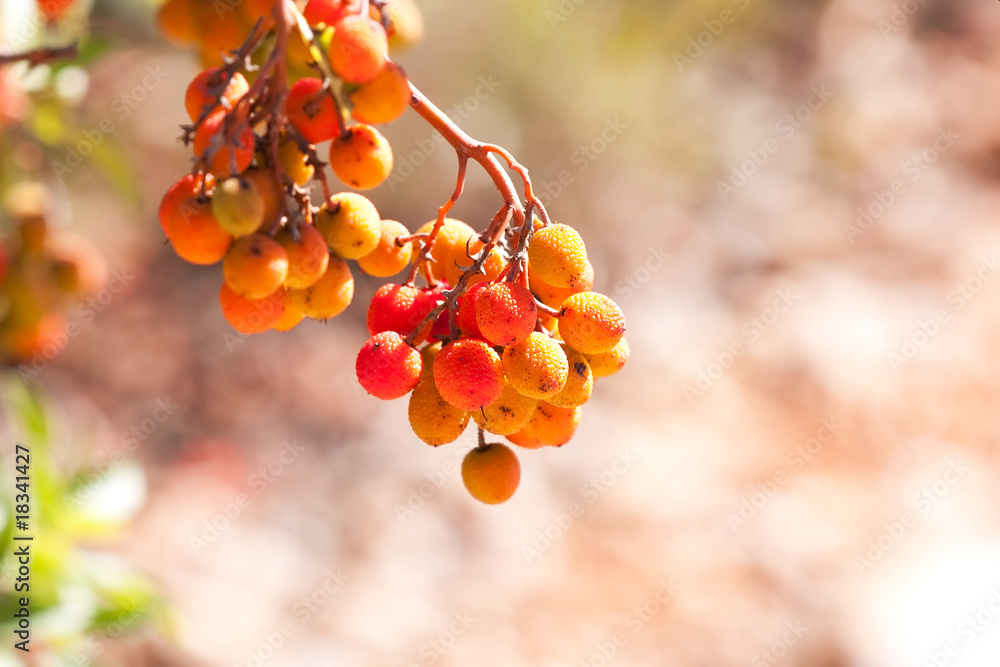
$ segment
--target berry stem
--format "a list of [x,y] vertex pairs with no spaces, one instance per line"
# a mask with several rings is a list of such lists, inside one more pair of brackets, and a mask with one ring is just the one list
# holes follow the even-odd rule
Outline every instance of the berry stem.
[[76,58],[78,54],[78,44],[75,42],[68,45],[59,47],[47,47],[19,53],[0,55],[0,66],[4,66],[10,64],[18,62],[27,62],[30,67],[59,60],[63,60]]

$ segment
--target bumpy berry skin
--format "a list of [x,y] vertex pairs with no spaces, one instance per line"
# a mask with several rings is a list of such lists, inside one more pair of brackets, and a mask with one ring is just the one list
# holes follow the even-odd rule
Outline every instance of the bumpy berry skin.
[[264,222],[265,202],[259,190],[254,182],[238,177],[231,177],[219,183],[211,199],[212,212],[219,224],[229,233],[235,236],[244,236],[255,233]]
[[326,271],[319,281],[306,289],[292,289],[288,291],[289,299],[305,316],[318,320],[330,319],[340,314],[350,305],[354,292],[354,280],[347,263],[339,257],[331,257]]
[[[372,297],[367,314],[367,327],[371,336],[386,331],[394,331],[406,338],[426,317],[436,305],[435,300],[426,292],[411,286],[389,283],[380,287]],[[422,332],[415,337],[414,343],[418,345],[426,339],[432,325],[428,324]]]
[[[212,112],[218,110],[220,106],[216,99],[217,95],[211,92],[210,88],[222,85],[221,73],[219,68],[210,68],[198,73],[188,86],[185,95],[185,108],[191,121],[196,121],[202,114],[206,106],[213,103]],[[249,90],[249,84],[243,75],[238,72],[233,75],[222,94],[224,109],[231,109]]]
[[[430,251],[431,259],[425,263],[421,270],[424,276],[430,280],[437,281],[446,280],[446,269],[459,252],[465,258],[465,245],[467,240],[475,235],[475,231],[468,224],[456,219],[446,217]],[[429,234],[436,223],[435,219],[424,224],[417,230],[416,234]],[[464,263],[469,264],[467,258]]]
[[[249,126],[244,125],[231,143],[219,144],[208,163],[208,170],[218,178],[239,174],[246,170],[252,162],[254,156],[255,138]],[[215,148],[213,141],[223,142],[227,112],[218,110],[208,116],[195,132],[193,140],[193,149],[196,156],[202,157],[210,147]]]
[[594,382],[594,375],[584,355],[567,347],[563,348],[566,354],[568,363],[568,379],[562,390],[546,399],[550,403],[556,407],[571,408],[585,404],[591,398]]
[[551,286],[539,279],[533,267],[529,264],[529,287],[542,303],[551,308],[560,309],[565,299],[574,294],[592,290],[594,285],[595,275],[592,265],[588,261],[585,272],[572,288],[564,288]]
[[229,324],[240,333],[247,334],[261,333],[270,329],[282,319],[286,305],[286,294],[284,290],[279,290],[261,300],[248,299],[240,296],[226,285],[222,284],[219,297],[222,313]]
[[397,332],[387,331],[373,335],[364,345],[358,355],[356,362],[356,372],[360,384],[370,394],[383,400],[393,400],[410,392],[416,385],[421,376],[422,358],[419,352],[405,342]]
[[332,139],[339,131],[337,111],[332,98],[323,91],[323,80],[313,77],[306,77],[298,81],[290,88],[284,107],[290,123],[311,145]]
[[524,448],[535,449],[546,446],[561,446],[570,441],[578,426],[582,412],[582,407],[566,408],[561,408],[539,400],[535,410],[527,426],[517,433],[506,436],[509,441]]
[[573,288],[586,277],[589,263],[583,239],[575,229],[563,224],[556,224],[542,228],[533,235],[528,248],[529,263],[533,268],[539,280],[554,287]]
[[[165,235],[169,238],[169,231],[170,221],[176,213],[186,214],[194,210],[206,210],[210,206],[209,197],[213,194],[215,186],[215,178],[210,174],[206,174],[202,177],[191,174],[185,174],[166,191],[158,210],[158,217]],[[202,188],[203,184],[207,197],[201,197]]]
[[193,264],[206,265],[213,264],[223,259],[232,241],[232,236],[223,230],[212,214],[206,202],[205,206],[186,210],[183,204],[170,219],[167,235],[176,253],[183,259]]
[[366,197],[355,193],[345,192],[333,196],[330,201],[317,215],[316,225],[333,251],[344,259],[359,259],[371,253],[378,245],[381,239],[382,225],[377,209]]
[[623,336],[616,346],[609,351],[601,353],[587,355],[588,362],[595,377],[607,377],[615,374],[624,368],[630,356],[630,350],[626,338]]
[[402,236],[409,236],[409,232],[403,224],[393,220],[382,220],[380,240],[375,249],[358,260],[359,267],[369,275],[382,278],[393,276],[403,270],[410,262],[413,252],[412,242],[407,242],[401,245],[396,244],[396,239]]
[[479,294],[475,304],[477,324],[485,339],[494,345],[513,346],[525,341],[534,329],[537,321],[537,310],[533,296],[526,288],[518,284],[509,282],[493,283]]
[[352,83],[364,83],[371,80],[381,72],[385,66],[388,49],[387,35],[382,25],[367,16],[353,15],[344,18],[335,24],[329,50],[330,62],[336,74],[345,81]]
[[516,345],[509,346],[504,349],[502,360],[504,371],[508,381],[520,394],[536,399],[546,399],[559,393],[566,384],[569,370],[566,355],[558,343],[544,334],[533,331],[526,340]]
[[504,384],[504,377],[500,359],[496,352],[483,341],[465,338],[460,338],[443,347],[434,362],[433,374],[436,386],[444,399],[460,410],[473,411],[495,402],[502,392]]
[[509,435],[521,430],[528,424],[535,410],[537,401],[518,392],[507,382],[499,398],[491,404],[472,414],[477,424],[488,432],[499,435]]
[[506,446],[498,443],[494,443],[471,450],[465,457],[462,464],[462,476],[464,484],[473,498],[487,504],[498,504],[506,501],[513,495],[519,485],[521,474],[520,464],[514,452]]
[[351,96],[353,106],[352,117],[359,122],[374,125],[388,123],[400,117],[408,108],[411,96],[408,79],[400,67],[394,63],[388,63],[384,70],[371,80],[361,85]]
[[411,428],[417,437],[427,444],[435,447],[455,441],[465,431],[470,419],[470,414],[454,407],[442,398],[425,363],[425,373],[410,395],[408,413]]
[[595,354],[609,351],[617,345],[625,333],[625,322],[623,313],[614,301],[605,295],[593,292],[582,292],[566,299],[559,315],[559,332],[565,342],[572,348],[585,354]]
[[295,242],[288,228],[284,228],[275,236],[275,240],[284,248],[288,258],[288,272],[284,283],[288,288],[295,289],[307,288],[316,283],[326,272],[330,258],[329,252],[325,238],[313,225],[299,225],[299,240]]
[[377,187],[389,176],[393,166],[393,154],[390,144],[380,132],[370,125],[360,124],[351,127],[343,134],[335,138],[331,143],[329,156],[330,166],[341,181],[359,190],[365,190]]
[[223,262],[223,274],[226,284],[239,295],[251,299],[262,299],[279,289],[285,281],[288,271],[288,255],[280,243],[260,233],[237,239],[227,253]]
[[461,331],[464,336],[472,338],[486,339],[478,324],[476,303],[479,297],[486,288],[490,286],[490,283],[484,282],[479,282],[469,287],[465,294],[458,298],[459,306],[456,320]]

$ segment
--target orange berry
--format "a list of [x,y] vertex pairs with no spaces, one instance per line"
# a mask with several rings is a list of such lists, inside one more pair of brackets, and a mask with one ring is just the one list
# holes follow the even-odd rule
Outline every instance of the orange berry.
[[316,283],[306,289],[289,289],[289,299],[305,316],[318,320],[325,320],[335,317],[343,312],[351,302],[354,294],[354,280],[347,263],[339,257],[331,257],[326,272]]
[[473,338],[486,339],[478,325],[476,303],[479,297],[485,289],[491,285],[491,283],[485,282],[479,282],[468,288],[464,295],[460,296],[458,299],[459,306],[457,314],[457,323],[463,335],[467,337]]
[[558,343],[546,335],[538,332],[531,332],[527,339],[519,344],[506,347],[503,352],[502,360],[504,371],[509,382],[517,391],[532,398],[546,399],[559,393],[567,382],[569,370],[567,356]]
[[246,24],[241,16],[235,13],[223,12],[221,15],[218,6],[213,2],[199,2],[196,7],[197,17],[197,24],[200,30],[199,41],[199,50],[203,67],[217,67],[225,64],[223,56],[236,49],[244,42],[252,26]]
[[610,351],[618,344],[625,332],[625,320],[622,312],[615,302],[605,295],[593,292],[583,292],[571,296],[565,300],[559,315],[559,332],[565,342],[571,347],[585,354],[592,354]]
[[527,426],[517,433],[506,436],[509,441],[519,446],[530,449],[535,449],[545,446],[561,446],[569,442],[578,427],[582,411],[582,407],[564,408],[557,407],[540,400]]
[[[432,246],[430,252],[430,258],[420,270],[429,280],[438,281],[446,280],[447,267],[460,252],[465,264],[469,264],[465,252],[467,240],[475,236],[476,232],[467,224],[457,219],[445,218]],[[437,221],[433,220],[424,224],[417,230],[417,234],[430,234]]]
[[486,504],[498,504],[506,501],[513,495],[519,485],[521,474],[520,464],[514,452],[508,447],[499,443],[492,443],[471,450],[464,459],[462,465],[462,476],[465,487],[474,498]]
[[324,236],[331,249],[338,255],[346,259],[359,259],[367,255],[377,247],[381,239],[382,225],[377,209],[368,199],[359,194],[348,192],[335,194],[320,211],[316,219],[316,226]]
[[286,309],[286,290],[278,290],[263,299],[256,300],[243,297],[237,294],[224,283],[221,288],[219,297],[222,313],[229,324],[240,333],[247,334],[261,333],[268,330],[280,321]]
[[263,224],[269,227],[282,215],[285,209],[285,194],[273,170],[258,167],[249,169],[242,174],[242,178],[255,186],[260,194],[264,204]]
[[432,376],[425,368],[425,374],[410,394],[408,409],[409,422],[414,433],[424,442],[435,447],[452,442],[463,433],[469,423],[470,413],[456,408],[443,399],[437,389]]
[[262,299],[279,289],[283,284],[287,276],[289,263],[287,253],[280,243],[262,234],[254,234],[236,240],[225,256],[223,263],[223,274],[226,284],[239,295],[251,299]]
[[303,10],[303,15],[309,24],[313,26],[321,24],[332,26],[349,14],[351,8],[350,3],[343,0],[309,0]]
[[[370,303],[367,315],[367,328],[371,335],[387,331],[395,331],[405,338],[423,321],[436,305],[435,301],[428,293],[411,286],[390,283],[382,286],[375,292]],[[414,339],[415,344],[421,343],[429,334],[432,323],[428,323],[423,332]]]
[[53,21],[57,20],[62,17],[69,8],[74,4],[75,0],[38,0],[38,7],[41,12],[48,20]]
[[194,205],[188,206],[186,202],[179,206],[173,216],[169,219],[167,236],[178,256],[191,263],[205,265],[213,264],[223,259],[232,242],[232,237],[218,223],[212,214],[207,202],[200,207]]
[[296,185],[302,186],[312,178],[316,169],[309,161],[309,156],[301,150],[296,142],[292,140],[287,140],[280,143],[278,151],[280,161],[283,169]]
[[568,363],[568,376],[567,381],[562,390],[546,399],[552,405],[565,408],[575,407],[585,404],[591,398],[594,382],[594,375],[584,355],[567,347],[563,347]]
[[352,114],[353,118],[362,123],[373,125],[387,123],[399,118],[409,106],[411,98],[409,82],[403,70],[396,63],[388,63],[382,72],[369,81],[360,85],[350,98],[353,105]]
[[460,338],[443,347],[434,362],[433,374],[436,385],[443,398],[459,409],[467,411],[477,410],[496,401],[502,392],[504,384],[504,377],[500,357],[484,341],[466,338]]
[[388,53],[388,44],[386,32],[382,25],[366,16],[350,15],[336,22],[329,49],[330,61],[334,71],[341,79],[350,83],[363,83],[372,79],[380,73],[385,66]]
[[391,49],[404,49],[412,46],[421,41],[425,32],[425,27],[423,17],[419,8],[413,0],[394,0],[387,5],[392,31],[389,41]]
[[289,121],[309,143],[316,144],[333,138],[339,131],[338,115],[333,99],[323,90],[323,80],[313,77],[307,77],[297,81],[290,88],[284,105],[284,109]]
[[356,371],[359,382],[368,393],[383,400],[392,400],[400,397],[413,390],[421,376],[422,358],[419,352],[403,340],[399,333],[392,331],[384,331],[373,336],[365,343],[358,355],[356,362]]
[[195,121],[202,115],[207,105],[212,105],[212,114],[220,108],[220,98],[222,107],[227,110],[231,109],[249,90],[249,85],[242,73],[236,72],[223,90],[222,86],[224,74],[220,68],[214,67],[200,72],[188,85],[185,95],[185,108],[191,121]]
[[413,250],[411,241],[400,245],[396,243],[396,239],[402,236],[409,236],[409,232],[401,223],[391,220],[381,220],[382,225],[379,243],[374,250],[357,260],[360,268],[370,275],[383,278],[397,274],[409,264]]
[[329,156],[330,166],[341,181],[357,189],[364,190],[371,189],[378,186],[387,178],[393,167],[393,153],[388,141],[372,125],[358,124],[347,129],[345,133],[335,138],[331,144]]
[[529,287],[542,303],[552,308],[559,309],[567,298],[577,293],[592,290],[594,285],[594,271],[592,266],[588,261],[585,272],[573,287],[568,288],[551,286],[539,279],[533,267],[529,263]]
[[606,352],[586,355],[589,364],[595,377],[605,377],[613,375],[621,370],[626,364],[630,355],[630,350],[626,338],[622,337],[614,348]]
[[230,177],[219,183],[211,199],[212,212],[219,224],[229,233],[235,236],[243,236],[252,234],[260,228],[264,220],[265,204],[263,197],[254,182],[238,177]]
[[281,229],[274,239],[284,248],[288,258],[288,270],[285,284],[288,288],[297,289],[306,288],[316,283],[326,272],[330,258],[328,247],[322,234],[312,225],[300,225],[298,229],[299,235],[299,241],[294,240],[288,228]]
[[171,218],[185,206],[184,214],[190,214],[191,210],[208,210],[210,200],[206,197],[201,199],[202,183],[207,194],[210,198],[215,186],[215,178],[210,174],[201,175],[185,174],[167,190],[161,202],[158,213],[160,223],[165,235],[169,236],[169,227]]
[[224,135],[226,130],[225,126],[228,117],[226,111],[218,110],[209,115],[194,133],[193,149],[196,156],[201,157],[208,151],[212,151],[207,169],[218,178],[238,174],[246,170],[253,161],[255,141],[253,132],[243,119],[234,119],[233,122],[244,125],[237,133],[233,142],[227,142]]
[[293,328],[301,322],[305,317],[303,313],[296,308],[293,304],[288,301],[286,296],[285,301],[286,301],[284,309],[280,318],[273,326],[273,329],[280,332],[285,332]]
[[534,330],[537,320],[537,310],[533,296],[524,286],[510,282],[492,283],[480,293],[476,301],[476,317],[480,330],[487,341],[495,345],[512,346],[524,342]]
[[543,228],[535,232],[529,243],[528,250],[529,265],[533,268],[539,280],[554,287],[573,288],[586,277],[589,262],[584,242],[576,230],[564,224],[555,224]]
[[50,312],[33,321],[21,324],[5,332],[2,344],[13,361],[26,361],[37,355],[41,355],[46,359],[51,359],[66,346],[68,338],[66,331],[67,324],[64,318],[58,313]]
[[197,42],[199,35],[195,11],[194,0],[167,0],[159,9],[157,13],[157,22],[160,29],[169,39],[182,44]]
[[521,430],[528,424],[534,412],[537,401],[518,392],[507,382],[504,386],[502,393],[498,399],[481,410],[473,413],[473,417],[477,424],[486,431],[498,435],[509,435]]

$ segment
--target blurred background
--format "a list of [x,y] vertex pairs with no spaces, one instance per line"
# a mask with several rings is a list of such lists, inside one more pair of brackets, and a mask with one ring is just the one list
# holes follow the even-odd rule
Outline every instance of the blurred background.
[[[99,0],[90,9],[90,31],[103,48],[66,82],[74,127],[104,133],[103,148],[57,177],[61,148],[44,154],[44,181],[67,202],[61,225],[93,240],[107,259],[110,281],[58,355],[30,373],[9,372],[4,382],[4,494],[12,493],[12,441],[35,440],[104,530],[78,531],[72,552],[99,593],[82,602],[78,585],[53,587],[50,614],[35,615],[32,656],[15,651],[5,630],[2,665],[419,666],[423,665],[908,667],[995,666],[1000,660],[1000,308],[1000,7],[970,0],[695,0],[614,2],[555,0],[470,3],[418,0],[427,28],[423,43],[397,56],[415,84],[474,137],[502,144],[527,165],[552,217],[581,230],[597,275],[595,289],[614,297],[626,313],[632,356],[624,371],[597,384],[574,441],[564,447],[521,452],[522,485],[509,503],[489,508],[468,497],[457,468],[477,437],[471,428],[454,444],[431,449],[410,433],[404,402],[380,402],[358,388],[352,361],[365,339],[365,304],[381,282],[359,276],[353,306],[338,319],[250,337],[235,334],[218,311],[219,268],[186,265],[166,246],[155,215],[162,194],[191,164],[178,138],[184,88],[199,68],[196,53],[161,41],[150,4]],[[414,229],[434,216],[453,188],[456,157],[414,113],[383,129],[396,152],[390,181],[370,194],[382,214]],[[482,172],[474,172],[454,215],[481,229],[497,209],[498,195]],[[117,590],[117,614],[98,626],[78,610],[127,575]],[[9,35],[32,3],[5,1],[4,27]]]

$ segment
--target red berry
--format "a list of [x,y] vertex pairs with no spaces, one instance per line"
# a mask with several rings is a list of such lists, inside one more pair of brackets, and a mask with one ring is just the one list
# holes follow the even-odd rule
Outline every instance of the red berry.
[[420,379],[422,367],[422,357],[413,347],[409,346],[397,332],[386,331],[375,335],[365,343],[358,355],[356,363],[356,371],[359,382],[366,391],[380,399],[389,400],[401,397],[411,391]]
[[290,89],[284,107],[289,121],[309,143],[316,144],[333,138],[339,131],[337,112],[333,100],[323,89],[323,81],[312,76],[298,80]]

